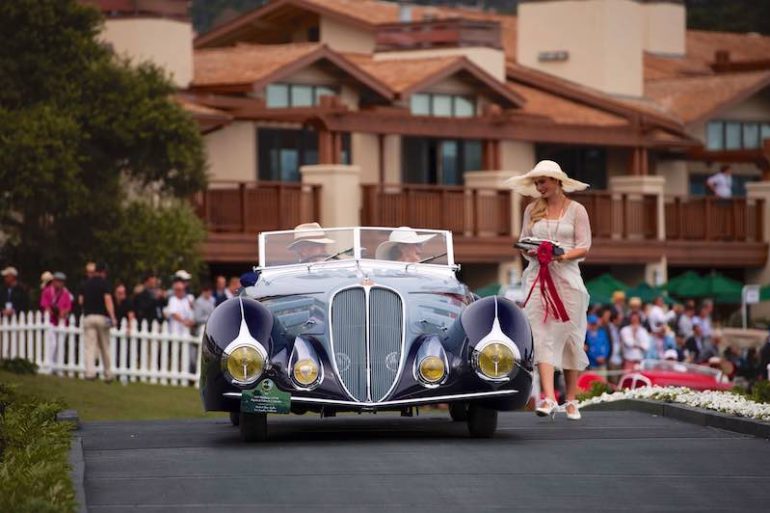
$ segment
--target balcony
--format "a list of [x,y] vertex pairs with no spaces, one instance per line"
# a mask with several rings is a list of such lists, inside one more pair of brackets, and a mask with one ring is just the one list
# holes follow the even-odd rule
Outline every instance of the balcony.
[[402,23],[393,23],[377,25],[376,37],[376,52],[451,47],[486,47],[498,49],[502,49],[500,24],[494,21],[474,20],[455,18],[453,19],[433,19]]
[[256,235],[262,231],[291,229],[299,224],[319,220],[320,214],[319,185],[315,185],[281,182],[262,182],[212,181],[206,191],[198,194],[193,200],[194,206],[199,216],[204,222],[209,233],[204,246],[204,257],[207,261],[226,262],[256,261],[257,253]]

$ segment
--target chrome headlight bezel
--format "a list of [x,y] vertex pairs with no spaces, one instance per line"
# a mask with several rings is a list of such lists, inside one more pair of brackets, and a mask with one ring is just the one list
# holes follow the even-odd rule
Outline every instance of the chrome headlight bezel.
[[[323,381],[325,377],[325,371],[324,366],[310,342],[301,337],[297,337],[288,362],[287,373],[290,380],[295,389],[302,391],[311,391],[317,388]],[[298,382],[295,378],[294,374],[295,366],[303,360],[310,360],[318,367],[318,374],[316,380],[312,383],[307,385]]]
[[[441,342],[438,337],[430,336],[421,345],[413,362],[412,370],[412,374],[415,380],[427,389],[434,389],[446,383],[449,377],[450,369],[448,358]],[[431,381],[424,378],[420,370],[421,365],[428,357],[436,357],[443,363],[444,373],[440,380],[435,381]]]
[[[245,341],[239,338],[230,343],[224,350],[220,362],[222,372],[231,384],[241,387],[246,387],[251,385],[258,381],[261,376],[263,376],[268,368],[268,357],[266,349],[260,343],[255,340]],[[262,362],[262,370],[252,378],[245,380],[241,380],[234,377],[230,374],[227,364],[231,354],[242,347],[246,347],[255,350]]]
[[[496,383],[504,383],[510,381],[520,366],[521,360],[520,352],[516,344],[506,337],[504,338],[486,337],[474,347],[471,353],[471,364],[478,377],[486,381]],[[487,375],[482,372],[479,360],[482,351],[491,344],[501,344],[511,351],[513,358],[513,369],[505,376],[497,378]]]

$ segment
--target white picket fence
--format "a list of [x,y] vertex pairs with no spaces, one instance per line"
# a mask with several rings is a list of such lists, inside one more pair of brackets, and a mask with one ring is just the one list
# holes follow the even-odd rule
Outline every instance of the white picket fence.
[[[139,324],[134,321],[130,327],[124,320],[120,326],[111,328],[109,349],[113,376],[124,382],[143,382],[166,385],[197,386],[200,373],[201,336],[170,334],[167,323],[161,324],[154,322],[149,326],[143,322]],[[40,373],[50,374],[55,373],[70,377],[83,378],[85,374],[85,348],[82,324],[71,315],[67,326],[53,326],[42,312],[31,312],[13,317],[0,319],[0,359],[22,358],[37,364]],[[54,334],[58,339],[55,357],[47,353],[52,346],[49,341]],[[97,373],[104,375],[101,359],[97,358]]]

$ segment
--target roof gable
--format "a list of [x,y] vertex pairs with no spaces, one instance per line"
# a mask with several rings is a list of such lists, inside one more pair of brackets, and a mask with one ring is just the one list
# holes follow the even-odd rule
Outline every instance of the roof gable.
[[192,88],[197,90],[238,91],[249,91],[262,88],[270,83],[278,81],[320,61],[326,61],[383,98],[390,99],[394,96],[394,92],[388,85],[357,67],[342,56],[330,50],[326,46],[312,43],[276,45],[239,45],[232,47],[195,50],[195,73]]
[[358,54],[348,54],[348,58],[368,73],[376,77],[385,83],[402,98],[406,98],[413,94],[424,90],[450,77],[459,75],[476,83],[505,107],[520,107],[525,102],[523,98],[468,59],[462,56],[392,60],[374,60],[370,56]]

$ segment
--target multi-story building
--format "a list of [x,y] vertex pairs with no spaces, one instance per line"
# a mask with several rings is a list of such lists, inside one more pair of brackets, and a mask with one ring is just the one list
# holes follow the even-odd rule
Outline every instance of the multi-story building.
[[[209,155],[211,185],[197,201],[209,229],[204,258],[215,268],[241,268],[256,261],[256,232],[317,220],[327,226],[358,225],[404,226],[452,229],[464,279],[472,285],[507,281],[521,271],[520,259],[511,246],[520,229],[523,200],[502,186],[507,177],[526,172],[542,157],[557,160],[570,175],[592,184],[591,191],[574,196],[588,208],[595,242],[583,269],[588,275],[609,271],[628,282],[661,283],[681,269],[717,269],[750,283],[770,282],[768,258],[770,179],[770,36],[686,30],[684,2],[675,0],[520,0],[517,17],[465,9],[423,7],[370,0],[274,0],[192,39],[182,0],[94,0],[109,14],[104,37],[120,50],[167,65],[180,87],[180,100],[200,121]],[[705,194],[705,178],[724,162],[734,168],[734,199],[719,200]]]

